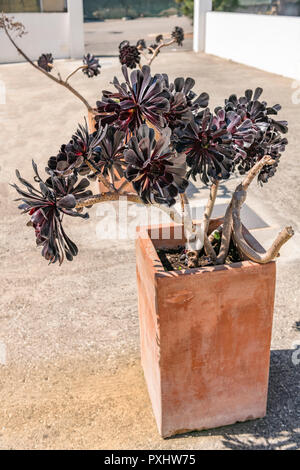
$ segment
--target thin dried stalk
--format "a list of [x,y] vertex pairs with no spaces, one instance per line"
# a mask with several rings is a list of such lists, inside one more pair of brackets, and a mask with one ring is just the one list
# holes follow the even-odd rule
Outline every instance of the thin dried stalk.
[[[80,209],[93,206],[95,204],[105,202],[111,202],[116,201],[122,198],[126,197],[128,202],[144,204],[140,197],[137,195],[129,193],[121,193],[117,191],[113,191],[109,192],[95,195],[85,198],[79,199],[75,208]],[[164,205],[158,204],[152,204],[156,207],[166,213],[167,213],[171,220],[176,223],[181,224],[185,222],[183,219],[181,214],[177,212],[174,208],[170,208]],[[184,229],[187,240],[191,237],[191,231],[193,228],[193,235],[195,238],[195,240],[203,235],[201,230],[198,231],[191,218],[186,227],[184,224]],[[189,250],[188,257],[188,267],[197,267],[199,264],[192,265],[190,264],[195,253],[198,258],[198,251]],[[211,254],[212,258],[213,258],[213,253]]]
[[10,34],[5,24],[5,21],[3,21],[3,26],[5,33],[10,41],[16,49],[21,56],[30,64],[36,69],[45,75],[49,78],[67,89],[72,93],[87,107],[88,111],[93,111],[92,107],[83,96],[68,83],[62,79],[59,74],[59,78],[57,78],[46,71],[34,63],[23,51],[16,43]]

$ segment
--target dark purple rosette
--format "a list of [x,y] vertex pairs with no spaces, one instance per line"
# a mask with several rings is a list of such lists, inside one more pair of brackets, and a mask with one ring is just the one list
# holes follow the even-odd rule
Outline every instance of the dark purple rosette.
[[61,265],[65,257],[71,262],[78,253],[78,249],[74,242],[66,235],[62,225],[63,216],[66,215],[77,217],[88,218],[88,214],[81,214],[75,210],[77,198],[89,196],[93,193],[85,190],[90,182],[86,179],[82,179],[76,187],[77,178],[74,174],[64,178],[59,177],[52,174],[45,183],[43,182],[38,173],[35,163],[33,161],[33,166],[35,174],[35,181],[40,184],[38,189],[21,177],[19,171],[15,171],[18,179],[25,189],[22,189],[14,183],[13,186],[21,197],[17,199],[22,201],[18,208],[24,213],[29,214],[30,219],[27,225],[33,226],[35,230],[36,244],[42,247],[42,256],[52,264],[58,261]]
[[131,182],[134,188],[144,203],[155,203],[164,204],[171,206],[176,202],[175,198],[179,193],[184,192],[188,185],[186,177],[186,163],[184,154],[178,154],[175,150],[170,147],[170,137],[171,131],[169,128],[164,131],[160,139],[156,143],[154,130],[150,128],[146,125],[142,125],[139,129],[135,136],[132,137],[124,154],[125,161],[127,166],[125,172],[126,179]]
[[126,82],[121,84],[115,76],[113,84],[118,92],[103,91],[103,95],[102,100],[97,102],[97,108],[98,114],[95,119],[103,125],[108,124],[113,124],[121,130],[127,133],[131,133],[138,129],[143,123],[148,122],[158,129],[163,129],[166,125],[166,120],[163,115],[168,112],[170,108],[169,100],[170,95],[165,85],[164,78],[160,75],[151,76],[150,70],[149,66],[143,66],[142,70],[134,70],[129,77],[127,68],[123,65],[122,70]]

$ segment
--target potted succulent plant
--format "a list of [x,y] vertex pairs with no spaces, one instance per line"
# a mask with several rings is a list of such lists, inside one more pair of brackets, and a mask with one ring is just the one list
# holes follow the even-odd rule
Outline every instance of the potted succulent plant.
[[[2,13],[0,20],[0,32],[2,30],[12,45],[25,60],[32,66],[57,84],[62,86],[68,90],[78,99],[83,103],[87,110],[88,126],[90,133],[96,131],[96,115],[99,118],[98,110],[94,108],[80,92],[71,85],[70,80],[74,75],[80,71],[89,78],[97,77],[101,71],[101,66],[98,59],[92,54],[88,53],[83,58],[83,64],[72,71],[66,78],[62,78],[61,74],[54,64],[54,59],[52,53],[43,53],[35,63],[16,42],[16,38],[22,38],[27,32],[25,26],[20,22],[14,21],[14,17],[8,16]],[[182,46],[184,38],[184,30],[180,27],[176,26],[172,32],[165,39],[162,34],[157,35],[153,44],[147,46],[144,39],[139,39],[135,45],[130,45],[129,41],[125,40],[120,43],[119,48],[119,59],[121,64],[133,69],[137,67],[142,68],[142,59],[147,65],[151,65],[163,48],[176,44]],[[114,168],[109,168],[109,178],[113,181],[116,188],[123,187],[123,188],[132,189],[131,184],[125,181],[122,175]],[[108,189],[98,177],[100,192],[107,192]],[[102,112],[101,116],[103,120],[107,112],[104,110],[106,97],[103,95]],[[108,114],[110,117],[110,110]]]
[[[280,109],[279,105],[269,106],[260,99],[263,89],[247,90],[242,98],[232,94],[224,104],[213,111],[209,109],[207,92],[198,96],[192,91],[195,81],[191,78],[177,78],[172,84],[166,74],[152,75],[148,64],[130,74],[125,64],[122,69],[124,83],[114,77],[113,84],[117,91],[105,91],[92,112],[95,118],[95,132],[90,132],[87,123],[80,125],[70,141],[62,146],[57,155],[50,157],[46,169],[47,179],[42,178],[35,163],[33,163],[35,185],[23,179],[17,170],[17,177],[22,186],[13,185],[19,195],[21,212],[30,216],[27,224],[33,226],[37,243],[49,264],[62,263],[65,258],[71,262],[78,253],[77,245],[67,236],[63,227],[63,216],[88,217],[84,209],[98,203],[127,198],[128,202],[157,207],[168,214],[171,224],[139,228],[136,245],[142,363],[155,416],[162,437],[189,430],[209,428],[264,416],[266,407],[275,280],[275,260],[281,247],[294,233],[291,227],[284,228],[266,252],[241,223],[240,210],[246,198],[248,187],[255,178],[263,185],[275,174],[282,153],[286,146],[287,122],[273,119]],[[193,221],[186,191],[190,178],[199,179],[211,188],[203,220]],[[216,220],[211,217],[220,181],[228,179],[233,172],[239,172],[243,178],[234,193],[223,218]],[[90,188],[90,181],[97,177],[108,191],[94,195]],[[114,178],[116,173],[125,180],[117,187]],[[181,211],[174,206],[178,198],[181,204]],[[128,183],[132,184],[131,191],[125,190]]]

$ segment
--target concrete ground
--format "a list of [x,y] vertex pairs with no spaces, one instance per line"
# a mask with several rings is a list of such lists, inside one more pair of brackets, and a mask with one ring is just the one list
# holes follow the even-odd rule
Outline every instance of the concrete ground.
[[[7,105],[1,105],[0,238],[0,347],[0,449],[275,449],[300,449],[300,368],[296,342],[300,345],[299,290],[299,235],[284,249],[279,260],[272,346],[268,412],[266,418],[211,430],[191,433],[165,440],[161,439],[157,432],[140,364],[134,241],[101,241],[96,238],[96,229],[100,219],[93,207],[89,221],[70,219],[66,221],[67,231],[80,248],[79,256],[72,262],[49,267],[35,246],[33,230],[25,226],[27,219],[20,214],[14,201],[15,193],[8,183],[15,181],[14,170],[18,167],[24,177],[32,178],[31,159],[35,159],[42,171],[48,157],[56,153],[60,145],[69,139],[78,122],[82,122],[85,111],[80,102],[66,90],[56,85],[26,64],[0,65],[0,79],[6,83]],[[282,117],[290,121],[289,145],[277,175],[262,189],[253,184],[247,201],[248,207],[261,217],[268,227],[256,229],[257,235],[268,243],[279,227],[290,224],[299,230],[299,165],[300,105],[293,105],[291,80],[203,54],[196,55],[191,52],[163,52],[153,65],[153,72],[167,71],[171,78],[189,75],[195,77],[198,92],[206,90],[211,96],[211,106],[215,105],[234,92],[239,93],[259,85],[264,88],[266,101],[283,104]],[[93,104],[116,74],[120,76],[118,59],[102,58],[102,74],[93,80],[79,74],[72,79],[74,84]],[[190,188],[194,207],[202,204],[207,191],[198,185]],[[218,203],[226,201],[237,182],[234,178],[222,186]],[[64,77],[80,63],[75,61],[58,61],[58,67]]]
[[138,39],[144,39],[147,45],[151,45],[155,42],[155,38],[158,34],[162,34],[167,39],[176,26],[183,27],[185,34],[185,39],[182,47],[172,46],[167,51],[186,50],[192,50],[192,32],[193,28],[190,20],[186,17],[170,16],[172,17],[152,18],[139,18],[132,20],[125,21],[121,20],[107,20],[103,22],[88,22],[84,24],[85,34],[85,43],[86,51],[101,57],[106,57],[119,56],[118,47],[121,41],[126,40],[130,41],[130,44],[135,45]]

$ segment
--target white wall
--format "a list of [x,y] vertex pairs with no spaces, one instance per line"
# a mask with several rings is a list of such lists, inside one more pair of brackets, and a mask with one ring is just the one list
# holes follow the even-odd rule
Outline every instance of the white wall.
[[206,13],[212,10],[212,0],[194,0],[194,25],[193,44],[193,48],[194,52],[199,52],[205,50],[206,25]]
[[232,13],[214,12],[206,12],[206,27],[205,50],[206,53],[215,55],[270,72],[293,78],[300,79],[300,17],[271,16],[265,15]]
[[[16,38],[16,41],[21,48],[31,59],[36,60],[43,53],[52,53],[55,59],[66,58],[81,58],[84,54],[83,12],[82,0],[68,0],[68,13],[14,13],[7,16],[13,16],[16,21],[22,22],[25,26],[28,33],[21,38]],[[0,63],[7,63],[24,61],[24,60],[9,41],[2,30],[0,32]]]
[[[31,59],[36,60],[43,53],[52,53],[55,58],[63,58],[70,57],[69,29],[68,26],[68,13],[13,13],[15,21],[21,21],[25,26],[28,33],[21,38],[16,38],[16,42],[20,47]],[[0,35],[1,50],[0,51],[0,63],[24,61],[23,56],[22,58],[1,30]]]
[[70,57],[75,58],[82,58],[84,54],[84,37],[83,20],[84,16],[83,9],[83,0],[68,0],[69,31],[70,51]]

